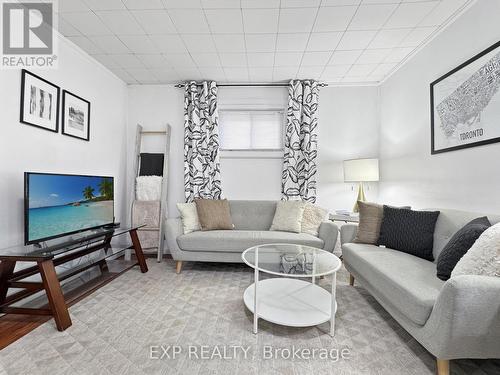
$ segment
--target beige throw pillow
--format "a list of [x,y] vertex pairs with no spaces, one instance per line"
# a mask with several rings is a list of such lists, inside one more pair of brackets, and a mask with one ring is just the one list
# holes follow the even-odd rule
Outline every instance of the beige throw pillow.
[[302,201],[281,201],[277,203],[274,219],[271,226],[270,231],[282,231],[300,233],[302,221],[305,205]]
[[461,275],[479,275],[500,277],[500,223],[498,223],[485,230],[463,257],[459,261],[456,265],[451,274],[451,278]]
[[359,223],[356,236],[353,242],[358,243],[372,244],[376,245],[378,242],[383,215],[383,205],[377,204],[375,203],[358,201],[359,211]]
[[229,204],[227,200],[195,199],[195,202],[202,231],[217,230],[230,230],[234,228],[230,212]]
[[321,224],[325,219],[328,211],[320,207],[310,203],[306,203],[303,215],[301,227],[301,232],[304,233],[310,234],[314,236],[318,236],[319,232],[319,228]]
[[200,231],[201,229],[199,222],[198,215],[195,203],[177,203],[177,207],[180,213],[183,226],[183,233],[186,234],[196,231]]

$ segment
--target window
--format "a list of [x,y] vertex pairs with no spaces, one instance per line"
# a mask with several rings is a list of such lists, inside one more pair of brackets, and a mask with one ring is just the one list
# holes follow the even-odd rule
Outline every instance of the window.
[[262,110],[219,110],[219,129],[221,146],[221,150],[279,150],[283,149],[283,131],[284,117],[282,111]]

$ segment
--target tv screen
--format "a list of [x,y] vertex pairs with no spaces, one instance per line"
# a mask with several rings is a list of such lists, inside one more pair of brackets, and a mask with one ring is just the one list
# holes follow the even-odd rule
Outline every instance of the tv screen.
[[25,172],[25,243],[30,244],[63,236],[86,230],[97,228],[114,222],[114,184],[113,177],[35,173]]

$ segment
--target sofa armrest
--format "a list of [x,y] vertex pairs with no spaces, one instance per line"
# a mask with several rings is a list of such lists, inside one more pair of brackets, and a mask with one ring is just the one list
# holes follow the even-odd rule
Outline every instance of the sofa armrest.
[[356,237],[358,226],[357,224],[349,223],[342,225],[340,229],[340,237],[341,245],[346,244],[344,243],[349,243],[353,242],[354,238]]
[[178,245],[177,241],[177,237],[183,234],[183,230],[182,221],[180,218],[168,218],[166,221],[166,238],[167,246],[174,260],[178,260],[181,250]]
[[496,277],[469,275],[461,275],[450,279],[445,283],[437,299],[432,312],[426,324],[425,330],[429,333],[427,338],[432,344],[432,352],[439,358],[449,359],[462,358],[500,358],[500,278]]
[[337,225],[330,221],[325,221],[320,224],[318,237],[324,241],[323,249],[328,251],[333,252],[335,248],[338,236],[339,229],[338,229]]

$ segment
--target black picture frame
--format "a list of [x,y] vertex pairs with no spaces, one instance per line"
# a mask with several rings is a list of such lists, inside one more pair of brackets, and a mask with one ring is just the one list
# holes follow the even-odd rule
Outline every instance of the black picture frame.
[[[437,79],[430,84],[430,103],[431,125],[431,153],[432,155],[469,148],[491,144],[500,142],[500,136],[492,138],[455,146],[440,149],[436,149],[436,144],[435,139],[436,134],[435,129],[435,95],[434,90],[436,85],[456,73],[460,71],[475,61],[487,54],[495,50],[500,48],[500,41],[499,41],[474,56],[463,63]],[[500,116],[498,126],[500,127]]]
[[[60,99],[60,87],[45,79],[25,69],[22,69],[21,74],[21,84],[20,107],[20,121],[21,123],[42,129],[52,132],[59,133],[59,117],[60,105],[59,107]],[[27,99],[25,95],[25,86],[28,80],[27,76],[30,76],[31,79],[37,80],[41,82],[54,88],[56,95],[55,105],[56,105],[54,113],[55,128],[54,129],[44,126],[40,123],[36,123],[30,120],[27,115],[25,109],[26,111],[25,99]]]
[[[62,134],[71,137],[87,141],[90,141],[90,120],[91,102],[67,90],[63,90],[62,101]],[[82,125],[87,127],[86,136],[80,136],[75,133],[69,133],[69,129],[67,129],[66,122],[67,118],[66,117],[66,106],[68,102],[66,98],[68,96],[74,97],[74,100],[80,101],[82,105],[86,107],[86,117],[85,115],[86,120]]]

